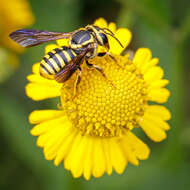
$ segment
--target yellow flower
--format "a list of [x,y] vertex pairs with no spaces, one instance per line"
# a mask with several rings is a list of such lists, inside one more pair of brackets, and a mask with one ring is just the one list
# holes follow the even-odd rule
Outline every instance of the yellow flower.
[[25,49],[21,47],[9,38],[9,34],[15,30],[19,29],[24,28],[33,24],[34,22],[34,17],[31,11],[29,3],[27,0],[10,0],[8,1],[0,0],[0,36],[1,36],[0,40],[0,44],[5,47],[17,52],[21,52]]
[[[168,80],[163,79],[163,71],[158,65],[158,58],[152,58],[151,50],[144,48],[138,49],[131,61],[128,54],[123,56],[119,54],[123,51],[113,39],[109,37],[110,51],[117,61],[117,65],[109,56],[101,57],[97,57],[88,61],[103,68],[108,79],[116,86],[114,88],[100,73],[95,70],[87,68],[86,64],[82,65],[83,76],[78,88],[76,98],[72,100],[73,84],[77,75],[73,75],[67,82],[60,84],[53,80],[46,79],[40,76],[39,71],[39,62],[33,66],[33,74],[28,76],[29,83],[26,87],[26,92],[28,96],[34,100],[41,100],[56,97],[60,97],[61,101],[61,105],[58,110],[37,110],[31,113],[28,120],[36,126],[31,130],[31,134],[38,137],[37,142],[37,146],[42,147],[46,160],[54,160],[54,164],[58,165],[64,160],[64,167],[72,173],[74,177],[79,177],[82,175],[89,180],[91,176],[98,177],[102,176],[106,171],[109,176],[114,169],[119,175],[123,172],[128,163],[135,165],[139,165],[139,160],[147,159],[150,151],[147,145],[132,133],[133,128],[141,127],[148,137],[157,142],[161,141],[166,138],[166,132],[170,127],[166,121],[170,119],[170,113],[164,106],[158,105],[148,105],[149,100],[159,103],[166,102],[170,94],[168,90],[164,88],[168,83]],[[129,30],[124,28],[117,29],[114,23],[107,24],[105,20],[101,18],[95,21],[95,25],[102,27],[106,27],[113,31],[117,37],[126,48],[131,39],[131,34]],[[50,45],[46,47],[46,53],[59,45],[65,44],[64,40],[57,41],[58,45]]]
[[24,51],[24,48],[23,48],[19,45],[9,38],[9,34],[14,31],[18,29],[24,28],[34,23],[34,17],[30,9],[30,8],[29,4],[27,0],[10,0],[8,1],[0,0],[0,83],[5,81],[17,68],[19,64],[19,60],[16,53],[20,53]]

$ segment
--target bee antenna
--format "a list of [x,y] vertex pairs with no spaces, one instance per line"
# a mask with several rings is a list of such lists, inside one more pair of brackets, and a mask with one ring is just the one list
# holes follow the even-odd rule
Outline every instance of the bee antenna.
[[106,28],[101,28],[97,26],[96,27],[106,33],[106,31],[104,30],[106,30],[112,34],[113,36],[114,34],[110,29]]
[[107,32],[105,30],[109,31],[113,36],[114,34],[110,29],[106,28],[101,28],[105,31],[103,32]]
[[[120,45],[120,46],[124,48],[124,47],[121,43],[114,35],[114,34],[110,29],[106,28],[101,28],[97,26],[96,27],[98,28],[104,32],[104,33],[113,37]],[[106,30],[110,32],[111,33],[106,32]]]
[[109,33],[105,32],[105,34],[112,36],[120,45],[120,46],[124,48],[124,47],[118,39],[113,35]]

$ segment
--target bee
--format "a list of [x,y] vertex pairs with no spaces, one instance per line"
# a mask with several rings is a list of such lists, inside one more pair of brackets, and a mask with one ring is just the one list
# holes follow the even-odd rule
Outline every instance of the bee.
[[[78,73],[75,83],[74,88],[76,93],[77,86],[81,79],[82,72],[80,66],[85,59],[86,64],[89,68],[93,68],[100,72],[105,79],[108,80],[102,68],[97,65],[89,63],[88,60],[93,58],[97,56],[101,57],[107,54],[115,61],[116,61],[114,57],[109,53],[108,35],[111,36],[123,47],[121,43],[114,35],[112,31],[106,28],[101,28],[97,26],[93,25],[87,25],[86,27],[70,32],[65,33],[61,32],[54,32],[38,30],[27,29],[23,29],[15,31],[10,34],[10,38],[16,42],[23,47],[30,47],[39,45],[43,43],[60,39],[68,39],[68,47],[64,46],[59,48],[56,48],[49,52],[43,58],[40,64],[40,74],[44,77],[50,79],[55,79],[57,82],[62,83],[68,80],[77,69]],[[98,53],[98,45],[105,47],[106,51],[104,52]]]

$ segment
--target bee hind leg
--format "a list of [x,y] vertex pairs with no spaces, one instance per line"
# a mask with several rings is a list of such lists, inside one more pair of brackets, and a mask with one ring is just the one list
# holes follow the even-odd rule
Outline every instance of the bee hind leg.
[[77,92],[77,87],[81,80],[82,72],[81,68],[79,67],[77,68],[78,72],[76,80],[74,84],[73,96],[73,100],[76,96]]
[[124,67],[120,65],[117,61],[114,56],[112,56],[110,52],[100,52],[102,53],[98,53],[97,56],[102,57],[106,55],[107,55],[121,68],[122,68]]

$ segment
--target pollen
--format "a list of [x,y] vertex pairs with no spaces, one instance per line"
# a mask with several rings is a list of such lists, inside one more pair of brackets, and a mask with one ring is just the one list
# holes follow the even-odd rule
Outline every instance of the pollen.
[[105,77],[98,71],[96,69],[88,68],[84,62],[82,65],[82,74],[81,81],[77,88],[77,93],[75,98],[72,98],[74,81],[76,80],[76,75],[72,76],[71,80],[62,87],[61,94],[61,98],[63,109],[72,123],[82,134],[86,135],[102,137],[110,137],[121,136],[125,130],[131,130],[137,126],[137,119],[144,114],[144,110],[147,103],[147,87],[143,77],[132,61],[129,60],[127,56],[122,57],[118,55],[119,56],[115,56],[115,61],[109,57],[99,58],[97,57],[91,60],[91,64],[97,65],[103,69],[106,77]]

